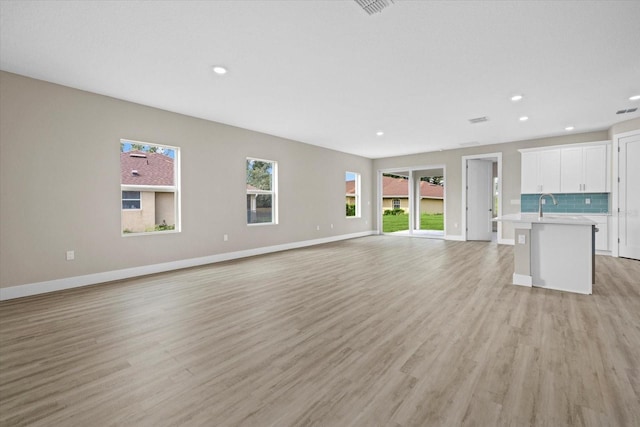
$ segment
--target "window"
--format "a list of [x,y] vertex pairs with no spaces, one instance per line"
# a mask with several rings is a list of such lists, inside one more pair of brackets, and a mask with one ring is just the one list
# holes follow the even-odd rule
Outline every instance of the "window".
[[127,140],[120,140],[121,205],[121,230],[123,235],[140,234],[155,232],[180,231],[179,174],[179,148]]
[[360,217],[360,174],[352,172],[345,172],[346,196],[346,217]]
[[247,208],[247,224],[277,224],[277,163],[273,161],[260,159],[246,158],[246,186]]
[[140,209],[141,205],[140,191],[122,191],[122,209]]
[[392,202],[392,208],[395,209],[400,209],[400,199],[393,199]]

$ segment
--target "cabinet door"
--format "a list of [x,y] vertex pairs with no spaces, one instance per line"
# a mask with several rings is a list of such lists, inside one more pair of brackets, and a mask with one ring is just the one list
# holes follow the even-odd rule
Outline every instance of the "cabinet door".
[[607,192],[607,157],[608,146],[602,145],[603,146],[585,147],[584,150],[584,184],[583,188],[585,192],[594,193]]
[[563,148],[561,151],[561,193],[576,193],[584,191],[583,168],[583,147],[578,147],[576,148]]
[[525,194],[540,193],[539,188],[538,177],[539,173],[538,162],[538,152],[527,152],[521,154],[521,193]]
[[540,156],[539,161],[539,182],[542,186],[540,192],[547,193],[555,193],[560,192],[561,172],[560,174],[561,162],[561,149],[556,149],[554,150],[547,150],[539,152]]

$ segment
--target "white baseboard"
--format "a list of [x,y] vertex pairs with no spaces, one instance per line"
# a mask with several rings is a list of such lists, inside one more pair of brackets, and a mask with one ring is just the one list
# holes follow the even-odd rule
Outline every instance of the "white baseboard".
[[445,235],[445,240],[460,241],[465,241],[465,240],[464,236],[460,235]]
[[498,244],[511,245],[515,245],[515,239],[498,239]]
[[514,285],[518,285],[523,286],[532,287],[532,276],[528,275],[513,273],[513,276],[512,281]]
[[283,244],[201,257],[111,271],[27,284],[4,288],[0,288],[0,301],[7,300],[68,289],[146,275],[209,264],[282,251],[367,236],[376,234],[374,230],[370,231],[349,234]]

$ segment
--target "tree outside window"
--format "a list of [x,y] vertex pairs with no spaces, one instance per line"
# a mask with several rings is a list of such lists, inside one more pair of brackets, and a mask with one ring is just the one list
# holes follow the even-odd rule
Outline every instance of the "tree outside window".
[[277,163],[274,161],[259,159],[247,158],[246,162],[247,224],[277,224]]

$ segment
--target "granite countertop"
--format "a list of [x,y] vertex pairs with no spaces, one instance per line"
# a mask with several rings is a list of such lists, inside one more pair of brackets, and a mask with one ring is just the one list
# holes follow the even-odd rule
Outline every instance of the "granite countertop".
[[509,214],[498,217],[493,220],[498,221],[521,223],[526,223],[530,224],[535,223],[562,224],[569,225],[596,225],[596,222],[583,216],[564,214],[544,214],[543,218],[539,218],[537,213],[518,213],[514,214]]

